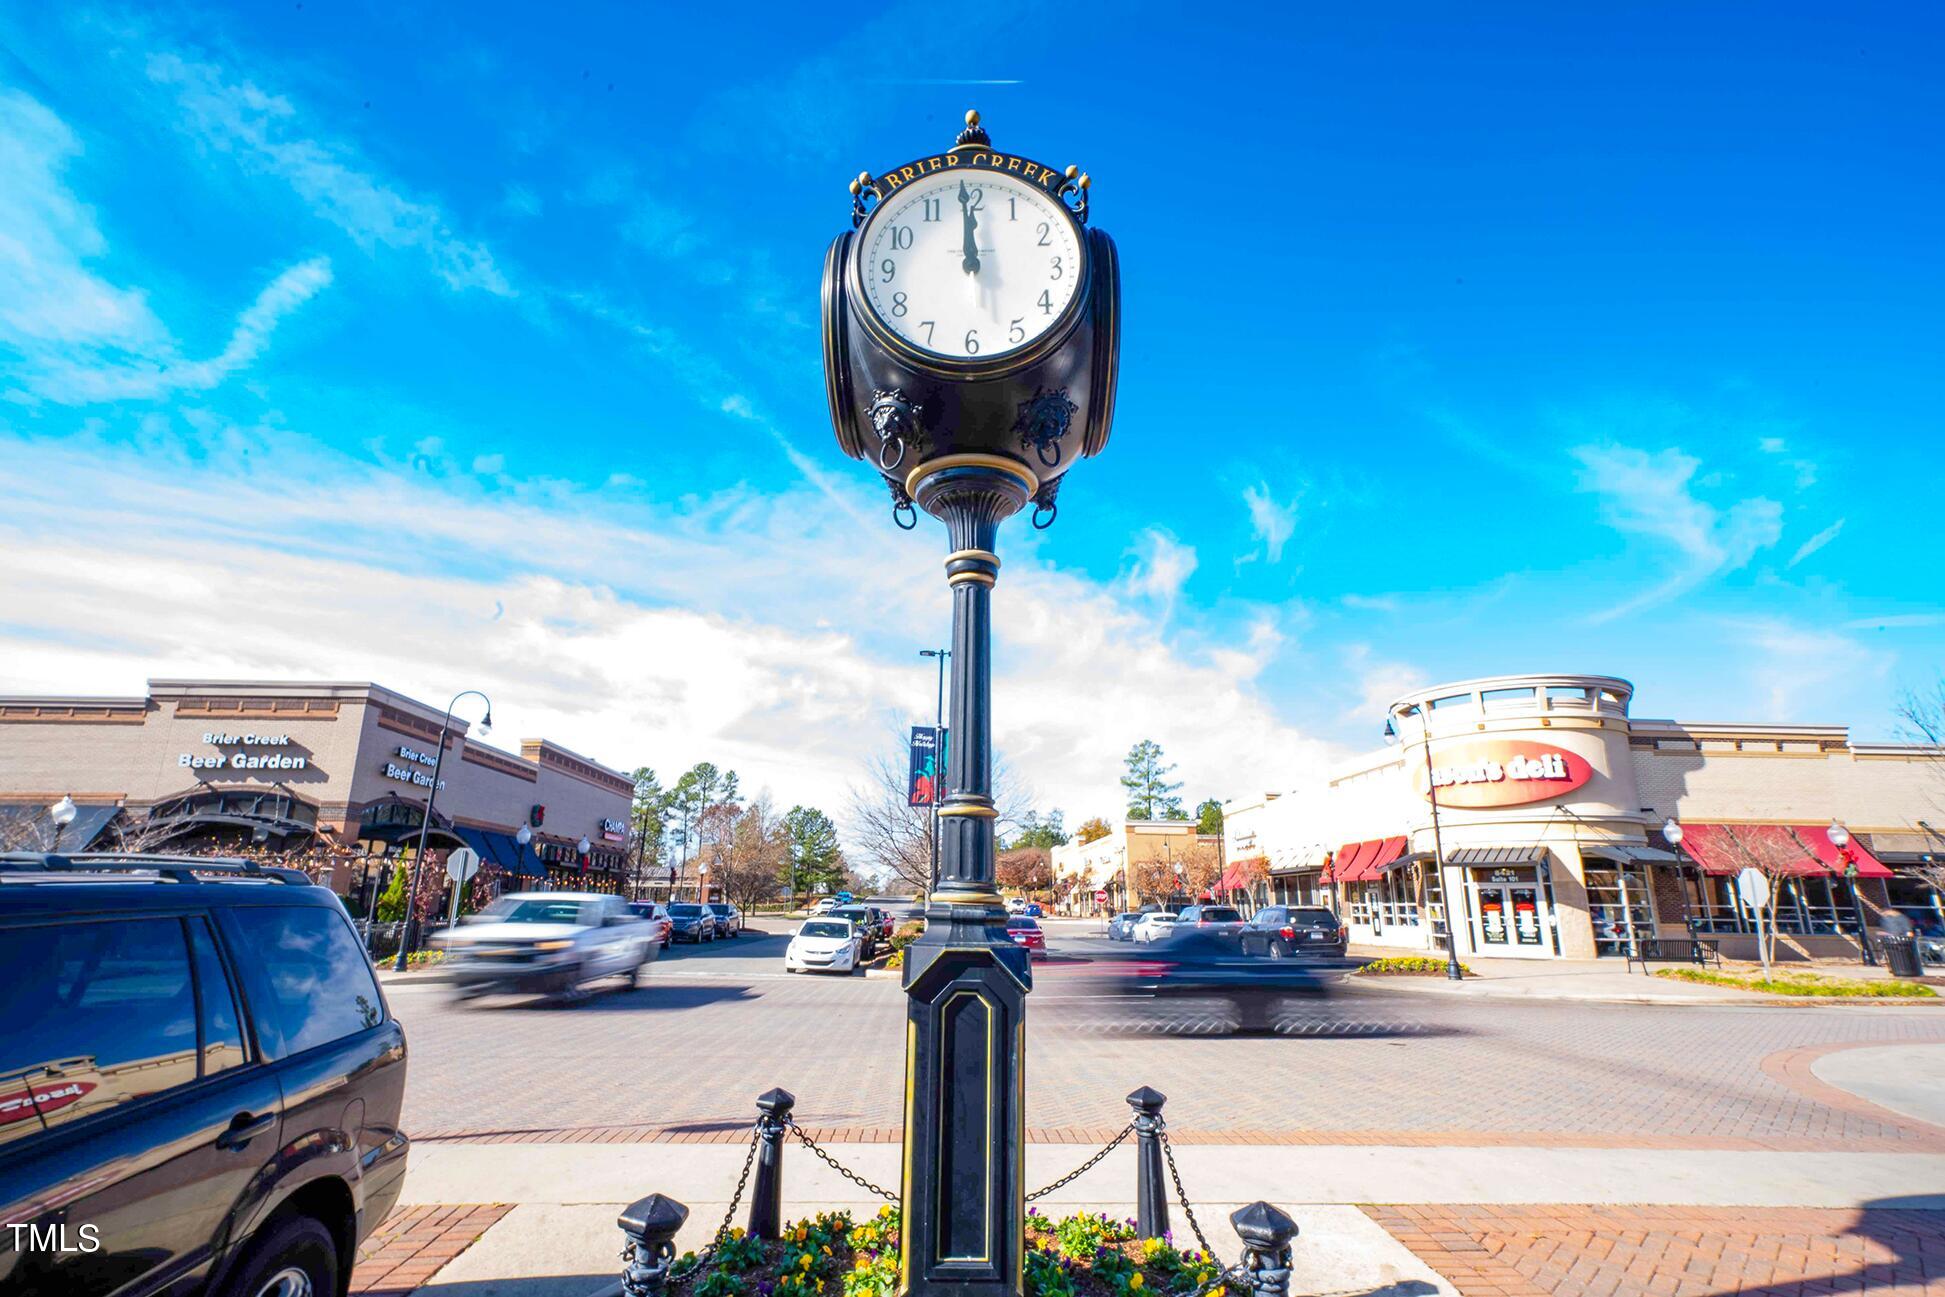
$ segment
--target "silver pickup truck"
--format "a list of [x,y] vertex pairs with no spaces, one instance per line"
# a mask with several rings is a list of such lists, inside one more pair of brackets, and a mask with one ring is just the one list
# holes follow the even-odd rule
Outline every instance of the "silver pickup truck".
[[621,897],[599,893],[546,892],[509,894],[501,897],[447,935],[446,977],[462,999],[495,992],[569,993],[589,981],[619,975],[630,988],[637,983],[642,968],[661,953],[655,926],[635,915]]

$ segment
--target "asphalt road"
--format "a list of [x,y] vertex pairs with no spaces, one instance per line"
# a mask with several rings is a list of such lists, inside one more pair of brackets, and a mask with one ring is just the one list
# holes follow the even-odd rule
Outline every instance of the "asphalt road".
[[[1143,1084],[1166,1093],[1172,1130],[1230,1137],[1242,1132],[1772,1140],[1809,1145],[1910,1138],[1911,1131],[1819,1101],[1774,1065],[1786,1052],[1845,1042],[1945,1041],[1945,1011],[1883,1007],[1680,1007],[1468,1000],[1346,982],[1328,997],[1285,1015],[1277,1035],[1234,1035],[1220,1006],[1183,1005],[1140,1016],[1102,992],[1103,956],[1133,949],[1098,937],[1098,926],[1055,922],[1028,1009],[1028,1126],[1045,1130],[1120,1126],[1128,1114],[1122,1095]],[[456,1007],[439,986],[407,979],[387,984],[412,1049],[404,1125],[414,1135],[544,1134],[596,1126],[717,1131],[747,1127],[756,1095],[778,1084],[798,1095],[797,1116],[807,1125],[892,1128],[900,1122],[905,1001],[896,980],[782,972],[786,926],[773,920],[737,939],[665,954],[634,992],[605,988],[568,1007],[504,997]]]

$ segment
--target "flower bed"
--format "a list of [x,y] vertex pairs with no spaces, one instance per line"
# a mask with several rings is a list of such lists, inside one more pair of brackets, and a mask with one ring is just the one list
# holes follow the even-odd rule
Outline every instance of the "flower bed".
[[1860,979],[1831,977],[1801,972],[1776,972],[1766,978],[1759,973],[1746,975],[1691,968],[1657,969],[1654,975],[1661,978],[1728,987],[1776,995],[1801,997],[1882,998],[1934,998],[1937,992],[1929,986],[1895,979]]
[[[1448,965],[1445,959],[1422,956],[1402,956],[1377,959],[1366,964],[1357,970],[1359,975],[1383,976],[1394,975],[1417,976],[1446,976]],[[1460,964],[1461,976],[1473,976],[1470,969]]]
[[[828,1212],[784,1226],[780,1242],[761,1242],[736,1229],[718,1248],[714,1264],[693,1287],[693,1297],[893,1297],[899,1287],[900,1214],[889,1205],[865,1220],[855,1222],[849,1212]],[[1026,1220],[1025,1297],[1131,1297],[1135,1294],[1190,1294],[1216,1280],[1220,1267],[1204,1253],[1179,1251],[1168,1239],[1137,1240],[1133,1221],[1117,1222],[1103,1216],[1077,1215],[1055,1220],[1030,1209]],[[676,1262],[676,1275],[696,1263],[693,1253]]]

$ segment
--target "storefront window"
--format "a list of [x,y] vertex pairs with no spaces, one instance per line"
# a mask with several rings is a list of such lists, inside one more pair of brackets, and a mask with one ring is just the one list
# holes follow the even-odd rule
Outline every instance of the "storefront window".
[[1629,936],[1650,940],[1655,934],[1651,892],[1645,870],[1635,865],[1621,867],[1605,861],[1590,859],[1586,862],[1585,878],[1589,912],[1598,955],[1621,955],[1626,953]]
[[1425,888],[1425,908],[1432,934],[1442,941],[1446,934],[1445,908],[1442,872],[1428,865],[1424,870]]

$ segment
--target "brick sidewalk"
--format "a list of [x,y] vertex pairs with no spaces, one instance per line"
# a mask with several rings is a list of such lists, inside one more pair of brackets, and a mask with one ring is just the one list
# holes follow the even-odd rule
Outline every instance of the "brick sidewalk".
[[1722,1297],[1728,1293],[1792,1297],[1868,1291],[1874,1297],[1938,1297],[1945,1292],[1945,1212],[1888,1208],[1854,1210],[1595,1206],[1431,1206],[1366,1207],[1364,1212],[1468,1297]]
[[348,1292],[366,1297],[404,1297],[431,1279],[435,1272],[472,1244],[511,1210],[511,1204],[435,1204],[396,1209],[362,1246]]

